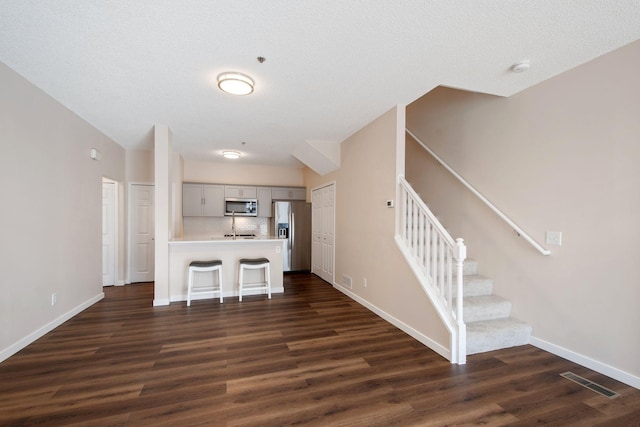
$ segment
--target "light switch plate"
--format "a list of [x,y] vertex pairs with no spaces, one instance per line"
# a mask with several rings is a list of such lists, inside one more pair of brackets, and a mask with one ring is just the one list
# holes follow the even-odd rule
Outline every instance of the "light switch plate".
[[556,231],[547,231],[546,234],[546,244],[548,245],[552,245],[561,246],[562,244],[562,232]]

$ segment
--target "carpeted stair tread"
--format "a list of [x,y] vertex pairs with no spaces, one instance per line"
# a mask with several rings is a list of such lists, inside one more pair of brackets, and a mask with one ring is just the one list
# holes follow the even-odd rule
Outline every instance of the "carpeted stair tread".
[[473,259],[466,259],[463,263],[463,275],[473,275],[477,274],[477,263],[478,262]]
[[485,295],[481,296],[464,297],[463,301],[463,318],[465,323],[489,320],[503,318],[508,318],[510,315],[512,306],[510,301],[494,295]]
[[513,318],[505,318],[483,321],[473,322],[467,323],[467,354],[473,354],[522,345],[528,344],[529,342],[532,329],[529,324]]
[[[467,276],[468,275],[476,275],[477,273],[478,262],[473,259],[465,259],[463,263],[463,275]],[[453,271],[455,277],[457,273],[457,272],[455,268],[455,263],[454,265],[454,269]]]
[[[484,276],[479,275],[475,274],[476,275],[467,275],[463,276],[463,296],[466,297],[486,295],[491,295],[493,292],[493,280]],[[457,289],[454,281],[453,292],[454,298],[457,294]]]

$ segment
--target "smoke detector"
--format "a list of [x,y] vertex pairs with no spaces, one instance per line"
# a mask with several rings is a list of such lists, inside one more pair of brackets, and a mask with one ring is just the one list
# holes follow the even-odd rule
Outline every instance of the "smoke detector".
[[521,73],[527,71],[530,67],[530,62],[527,60],[523,61],[522,61],[515,64],[511,67],[511,71],[515,73]]

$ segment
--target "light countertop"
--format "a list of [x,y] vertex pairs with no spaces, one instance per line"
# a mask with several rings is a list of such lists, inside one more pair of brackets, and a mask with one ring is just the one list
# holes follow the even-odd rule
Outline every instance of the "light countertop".
[[273,236],[265,236],[245,237],[237,236],[235,240],[231,237],[219,236],[189,236],[181,238],[175,238],[168,242],[171,244],[183,244],[190,243],[188,244],[197,243],[237,243],[242,242],[246,243],[255,242],[262,242],[275,241],[282,242],[284,239],[278,239]]

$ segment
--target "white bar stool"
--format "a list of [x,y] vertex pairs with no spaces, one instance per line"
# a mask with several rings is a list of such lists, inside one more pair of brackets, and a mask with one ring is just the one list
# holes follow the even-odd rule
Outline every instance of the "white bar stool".
[[[248,259],[244,258],[239,260],[239,301],[242,301],[243,290],[266,290],[268,294],[268,298],[271,299],[270,267],[270,261],[266,258]],[[245,270],[264,269],[264,282],[248,283],[244,283],[244,269]]]
[[[218,293],[220,302],[223,303],[222,282],[222,260],[211,260],[209,261],[193,261],[189,264],[188,275],[188,285],[187,306],[190,306],[192,295],[206,293]],[[196,272],[213,272],[217,270],[217,284],[214,282],[211,286],[205,287],[194,287],[195,275]]]

